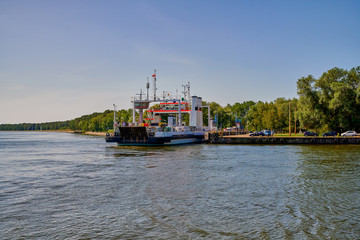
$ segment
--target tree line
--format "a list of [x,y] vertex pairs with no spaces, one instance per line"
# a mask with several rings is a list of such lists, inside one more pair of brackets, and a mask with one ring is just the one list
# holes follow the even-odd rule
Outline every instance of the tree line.
[[[70,130],[86,132],[88,131],[99,132],[105,132],[113,129],[113,121],[114,111],[110,110],[107,110],[102,113],[96,112],[88,115],[84,115],[78,118],[72,120],[64,121],[53,122],[39,123],[32,123],[10,124],[0,124],[0,130],[5,131],[22,131],[45,130]],[[116,112],[118,122],[123,122],[127,123],[132,121],[132,109],[124,110],[125,109]]]
[[[270,102],[257,101],[245,101],[241,103],[229,104],[224,107],[215,102],[203,102],[203,105],[210,106],[210,116],[215,121],[215,125],[220,128],[224,128],[234,126],[236,121],[241,123],[242,128],[249,130],[256,130],[269,129],[279,131],[288,131],[290,125],[293,133],[299,129],[308,130],[314,130],[318,132],[323,132],[331,130],[339,131],[352,130],[360,131],[360,67],[355,67],[349,70],[337,68],[333,68],[322,74],[320,78],[316,79],[311,75],[298,79],[297,84],[297,91],[299,98],[288,99],[282,98],[278,98]],[[1,124],[0,130],[66,130],[64,129],[76,130],[84,132],[89,131],[102,132],[111,131],[113,128],[114,110],[107,110],[102,113],[94,113],[76,118],[72,120],[64,121],[41,123]],[[132,109],[123,109],[116,112],[116,122],[124,124],[132,122]],[[204,124],[208,125],[207,113],[207,109],[203,108]],[[183,119],[188,122],[188,117]]]

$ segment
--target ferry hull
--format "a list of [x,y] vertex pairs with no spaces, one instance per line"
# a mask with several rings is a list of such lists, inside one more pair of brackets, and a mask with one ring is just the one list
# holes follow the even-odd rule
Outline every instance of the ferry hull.
[[162,146],[179,145],[186,144],[201,143],[205,141],[203,137],[195,136],[194,137],[184,138],[150,138],[142,140],[121,140],[117,141],[117,145],[120,146]]
[[109,133],[106,137],[106,142],[116,142],[118,146],[161,146],[176,145],[187,144],[200,143],[205,141],[205,133],[202,131],[173,131],[152,132],[148,133],[146,127],[119,127],[120,133],[115,135]]

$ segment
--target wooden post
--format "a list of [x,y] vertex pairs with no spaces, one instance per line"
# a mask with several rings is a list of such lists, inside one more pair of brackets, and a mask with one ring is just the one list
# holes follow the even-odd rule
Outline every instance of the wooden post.
[[113,132],[115,136],[116,127],[115,129],[116,117],[116,106],[117,105],[113,104],[114,108],[114,113],[113,128]]

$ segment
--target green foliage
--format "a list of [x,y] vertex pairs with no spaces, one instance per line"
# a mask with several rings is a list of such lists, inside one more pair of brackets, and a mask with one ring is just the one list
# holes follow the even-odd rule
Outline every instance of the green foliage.
[[333,68],[322,74],[322,75],[319,79],[309,76],[306,78],[302,78],[297,81],[297,88],[299,96],[299,118],[301,127],[308,129],[330,130],[341,131],[353,129],[355,130],[360,128],[360,67],[353,68],[349,71],[337,68]]
[[11,124],[0,124],[0,130],[11,131],[26,131],[45,130],[61,130],[68,129],[68,124],[69,126],[70,121],[64,121],[62,122],[56,122],[36,123],[31,123]]
[[[215,119],[215,114],[217,117],[217,121],[216,126],[224,128],[228,127],[235,126],[235,121],[236,117],[241,120],[242,125],[245,125],[246,121],[246,115],[249,110],[255,103],[252,101],[246,101],[242,103],[238,103],[238,102],[233,105],[228,104],[227,106],[223,107],[219,104],[215,102],[203,102],[204,107],[205,106],[210,106],[210,115],[212,119]],[[207,115],[207,109],[203,109],[203,113],[205,117],[204,123],[206,126],[208,122]]]
[[269,129],[273,130],[282,131],[288,130],[289,124],[289,101],[290,103],[290,109],[292,125],[294,125],[296,117],[295,117],[298,100],[296,99],[291,99],[279,98],[272,102],[266,102],[258,101],[255,105],[251,106],[246,116],[247,123],[246,128],[250,130],[254,130],[259,131],[265,129]]

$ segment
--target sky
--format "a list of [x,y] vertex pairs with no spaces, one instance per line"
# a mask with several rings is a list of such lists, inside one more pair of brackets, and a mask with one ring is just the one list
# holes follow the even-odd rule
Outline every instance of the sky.
[[182,86],[190,81],[192,95],[201,96],[205,102],[215,101],[223,106],[245,101],[272,101],[279,97],[290,98],[297,97],[296,83],[299,78],[309,76],[320,77],[323,72],[335,67],[350,69],[360,65],[360,1],[303,0],[299,1],[237,0],[184,0],[180,1],[160,0],[109,0],[105,1],[93,0],[0,0],[0,123],[34,123],[69,120],[95,112],[102,112],[116,104],[119,109],[131,107],[131,98],[141,90],[145,91],[146,80],[157,70],[157,86],[159,95],[164,91],[181,92]]

